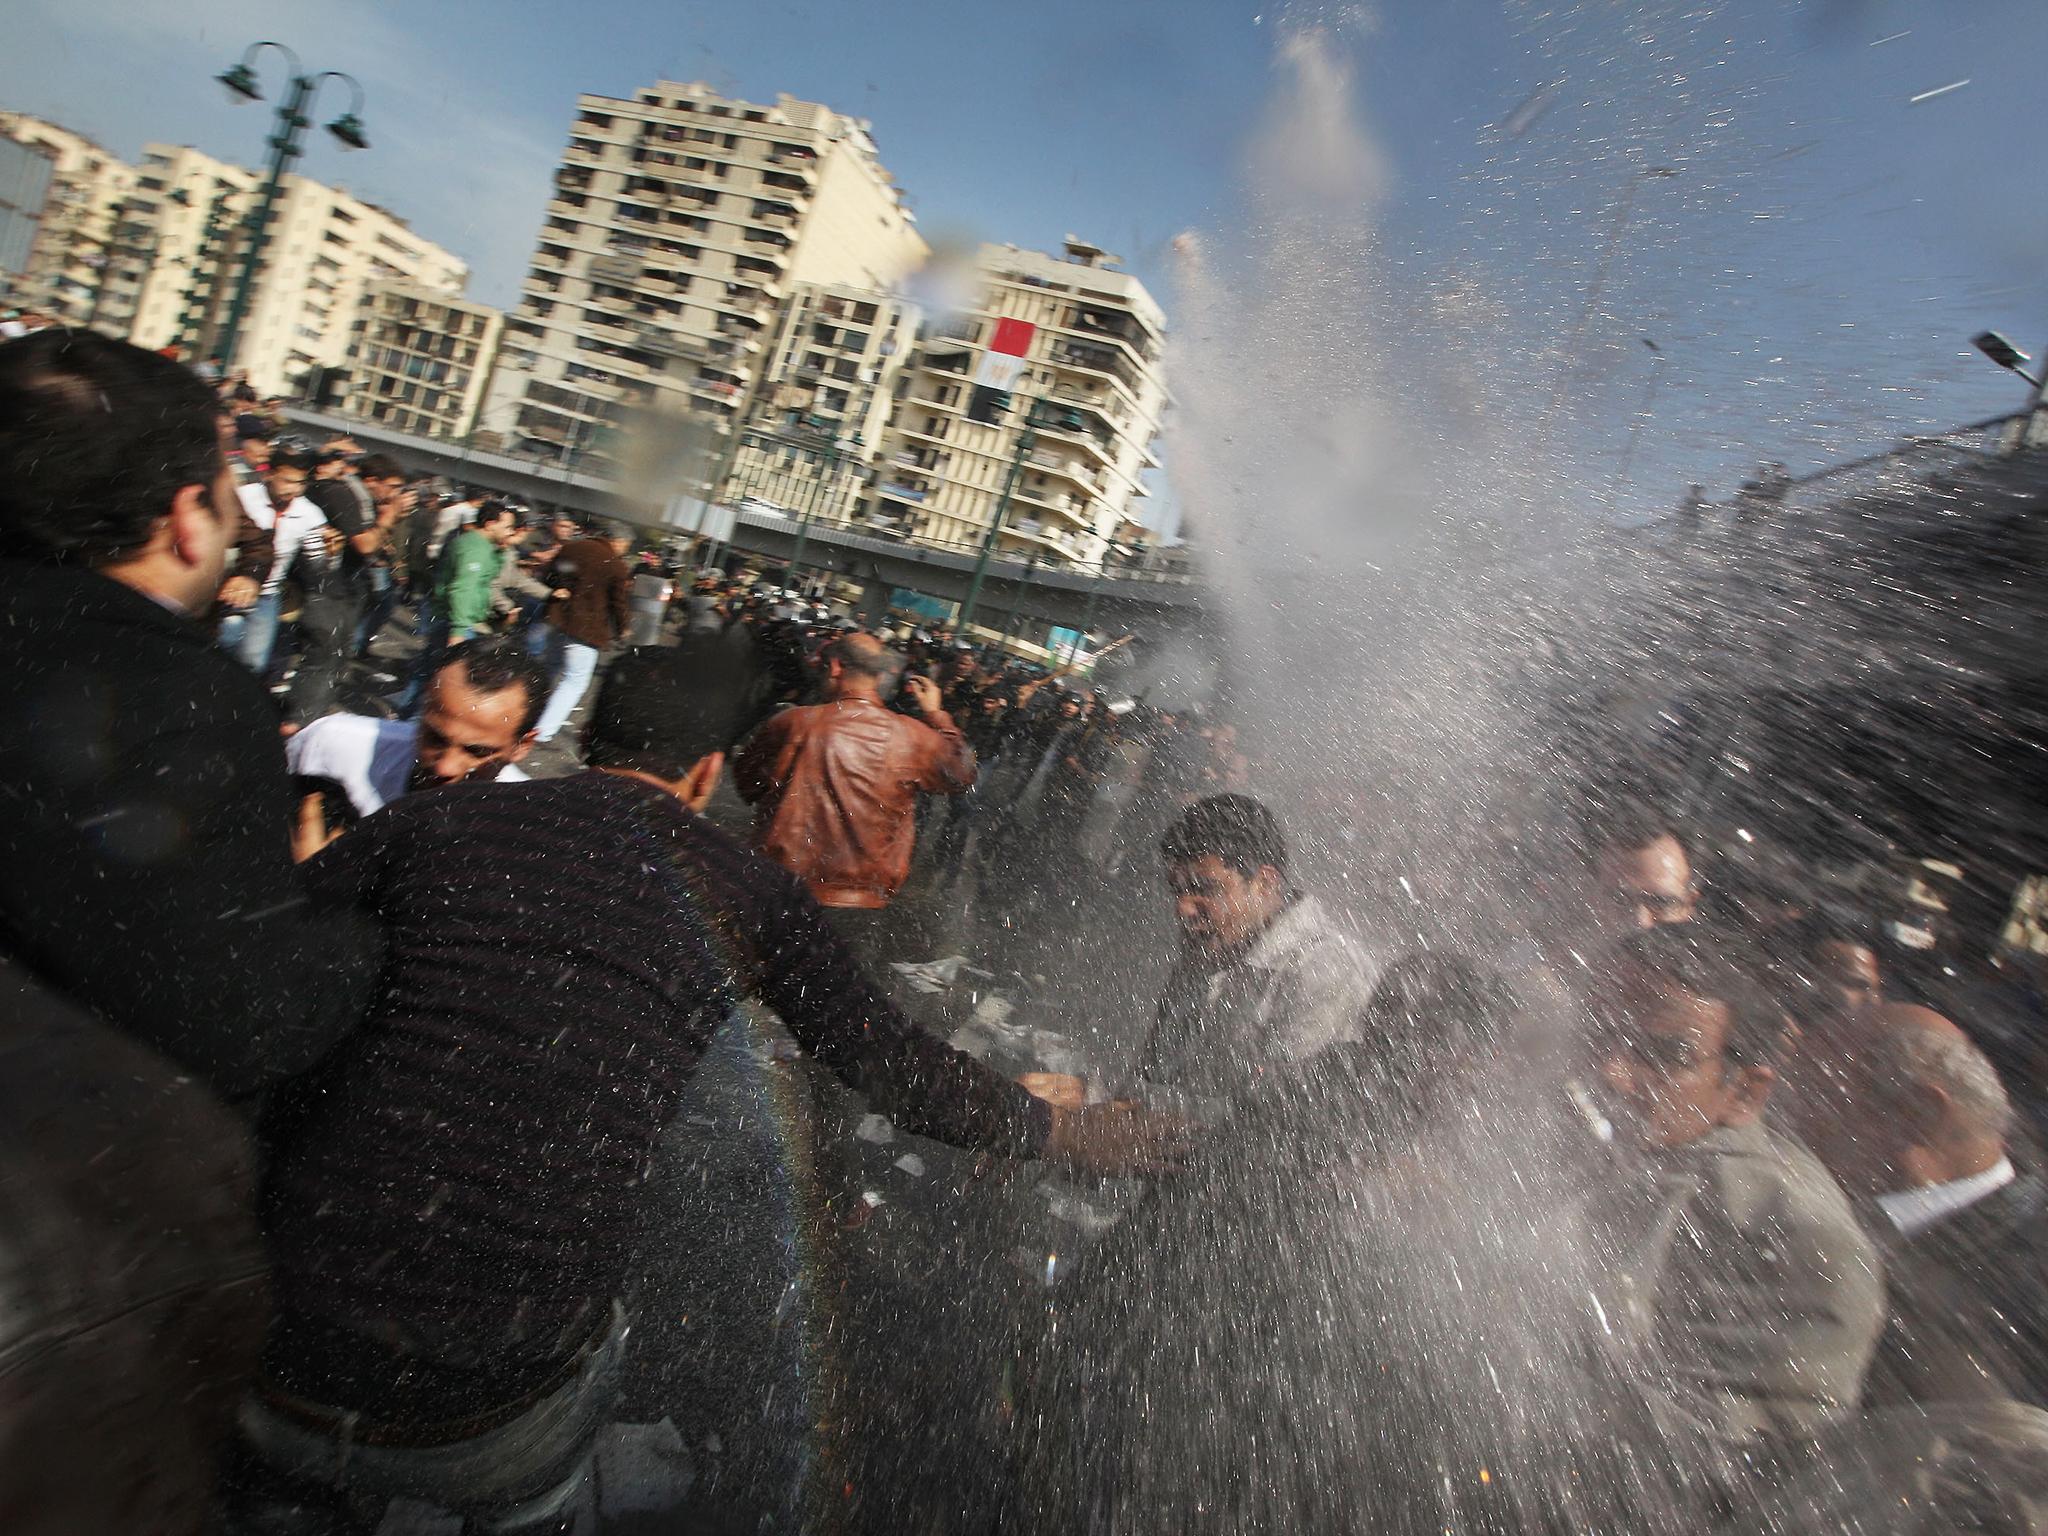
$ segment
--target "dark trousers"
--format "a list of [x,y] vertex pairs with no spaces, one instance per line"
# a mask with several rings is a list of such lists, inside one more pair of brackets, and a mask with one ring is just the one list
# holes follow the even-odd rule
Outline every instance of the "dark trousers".
[[340,680],[353,654],[355,629],[361,613],[361,600],[353,593],[306,595],[298,623],[301,645],[298,667],[288,694],[290,718],[302,725],[333,711]]
[[363,658],[393,612],[398,596],[393,574],[389,567],[371,566],[363,571],[365,589],[361,613],[355,628],[353,650],[357,658]]

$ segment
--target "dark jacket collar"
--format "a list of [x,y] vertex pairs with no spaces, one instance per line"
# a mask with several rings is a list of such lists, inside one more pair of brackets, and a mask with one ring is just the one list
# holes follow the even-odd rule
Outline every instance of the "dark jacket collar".
[[19,628],[85,620],[151,630],[186,643],[203,646],[210,642],[201,625],[117,580],[82,566],[0,558],[0,626]]

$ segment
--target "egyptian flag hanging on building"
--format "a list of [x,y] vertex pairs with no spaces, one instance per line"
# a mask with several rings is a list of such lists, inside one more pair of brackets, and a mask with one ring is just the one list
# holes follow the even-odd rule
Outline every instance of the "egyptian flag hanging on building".
[[1014,318],[998,319],[992,337],[975,375],[975,386],[1006,392],[1013,392],[1023,372],[1027,355],[1035,334],[1035,324]]
[[1028,351],[1035,336],[1035,323],[1004,317],[996,322],[994,333],[975,373],[967,414],[970,420],[994,424],[1010,406],[1010,396],[1024,373]]

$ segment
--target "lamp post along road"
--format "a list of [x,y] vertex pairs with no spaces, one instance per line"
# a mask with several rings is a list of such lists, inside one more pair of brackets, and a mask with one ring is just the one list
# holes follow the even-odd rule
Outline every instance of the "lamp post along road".
[[263,186],[245,224],[244,249],[228,314],[214,348],[224,370],[231,368],[252,295],[261,255],[268,238],[268,225],[289,167],[303,154],[303,133],[312,123],[307,111],[322,82],[333,77],[347,81],[354,93],[353,108],[327,125],[328,132],[347,149],[361,149],[369,147],[361,119],[363,89],[352,77],[336,70],[306,76],[296,55],[282,44],[267,40],[251,45],[240,62],[216,77],[236,102],[263,100],[252,62],[263,49],[276,49],[288,58],[292,75],[287,93],[277,112]]
[[1035,397],[1027,407],[1024,426],[1020,434],[990,526],[982,546],[958,620],[958,630],[963,633],[973,620],[986,574],[1026,457],[1036,446],[1036,414],[1040,401]]
[[2035,371],[2030,373],[2023,365],[2031,359],[2006,337],[1996,331],[1984,331],[1971,338],[1973,346],[1997,365],[2013,373],[2033,388],[2017,432],[2009,444],[2009,449],[2019,449],[2048,443],[2048,391],[2048,360],[2036,365]]
[[1636,198],[1646,180],[1675,178],[1679,173],[1675,167],[1654,166],[1639,169],[1633,173],[1619,200],[1614,227],[1602,247],[1585,301],[1561,361],[1550,410],[1553,416],[1562,405],[1577,367],[1580,349],[1602,299],[1614,258],[1632,222]]

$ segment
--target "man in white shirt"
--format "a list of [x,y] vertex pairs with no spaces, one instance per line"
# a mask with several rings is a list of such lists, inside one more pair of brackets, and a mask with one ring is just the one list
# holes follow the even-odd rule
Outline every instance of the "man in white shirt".
[[[286,744],[289,767],[298,778],[331,781],[345,793],[355,817],[369,816],[400,795],[479,777],[515,782],[528,777],[518,766],[534,744],[534,726],[550,689],[545,670],[517,644],[479,638],[445,650],[427,684],[420,713],[413,721],[334,713],[308,724]],[[322,825],[334,819],[322,807]],[[302,801],[302,817],[312,812]]]
[[273,561],[261,584],[257,603],[246,613],[222,626],[221,643],[261,678],[267,673],[279,626],[280,593],[285,576],[301,553],[323,562],[337,557],[333,541],[321,535],[328,525],[324,514],[304,495],[313,467],[311,451],[280,447],[273,450],[269,466],[260,482],[237,487],[243,510],[256,525],[272,534]]

